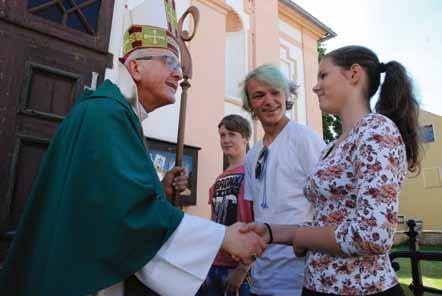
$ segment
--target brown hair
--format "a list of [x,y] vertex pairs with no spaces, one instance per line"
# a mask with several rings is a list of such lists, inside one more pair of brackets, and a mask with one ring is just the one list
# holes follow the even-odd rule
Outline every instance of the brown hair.
[[388,117],[396,124],[401,134],[406,147],[408,166],[409,172],[419,172],[420,168],[420,157],[418,125],[419,105],[414,95],[411,81],[403,65],[395,61],[391,61],[385,64],[380,62],[376,54],[369,49],[361,46],[346,46],[335,50],[325,55],[325,58],[331,58],[334,64],[345,69],[349,69],[352,65],[357,64],[364,68],[368,76],[368,83],[365,95],[366,95],[368,100],[374,95],[379,87],[381,79],[381,73],[385,73],[385,77],[381,87],[379,98],[375,106],[375,111]]
[[218,129],[222,126],[224,126],[227,130],[235,132],[238,132],[244,138],[249,139],[251,135],[251,129],[249,121],[243,117],[239,115],[233,114],[225,116],[218,125]]

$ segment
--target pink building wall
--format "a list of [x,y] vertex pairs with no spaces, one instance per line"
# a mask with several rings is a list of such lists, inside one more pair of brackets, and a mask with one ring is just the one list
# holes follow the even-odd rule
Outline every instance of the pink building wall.
[[260,65],[267,63],[279,64],[279,37],[278,20],[278,0],[267,0],[265,1],[255,1],[255,13],[253,17],[254,21],[255,35],[255,42],[254,46],[249,47],[249,51],[254,51],[256,59],[254,67]]
[[304,57],[305,89],[307,121],[308,125],[322,135],[322,114],[319,107],[319,102],[317,96],[313,93],[312,89],[317,81],[318,62],[317,45],[317,36],[315,36],[309,31],[303,28],[302,32],[303,40],[302,45]]
[[[239,108],[236,101],[225,97],[225,47],[226,21],[228,13],[235,9],[227,4],[230,0],[192,0],[190,4],[200,8],[200,22],[199,29],[190,46],[191,53],[193,58],[194,76],[189,95],[185,139],[186,144],[201,147],[199,152],[198,173],[197,205],[186,207],[185,211],[199,216],[210,217],[210,208],[208,204],[208,190],[218,174],[222,172],[223,157],[219,144],[217,125],[224,115],[225,110],[233,110]],[[307,22],[299,21],[302,17],[295,15],[277,0],[243,0],[243,11],[235,13],[246,18],[242,25],[247,24],[248,55],[247,62],[250,70],[259,65],[266,63],[280,64],[281,35],[279,24],[282,17],[301,34],[300,40],[295,40],[285,36],[291,47],[296,47],[301,54],[299,64],[303,73],[306,124],[322,134],[322,121],[317,99],[311,89],[316,82],[316,75],[318,66],[316,44],[321,35],[321,31]],[[259,124],[255,124],[255,138],[260,138],[263,134]],[[233,106],[226,109],[226,105]]]
[[[222,153],[219,144],[217,125],[224,115],[224,37],[226,24],[225,20],[226,12],[222,7],[211,5],[204,1],[191,1],[199,10],[201,15],[199,29],[196,36],[192,41],[190,47],[193,60],[193,74],[194,78],[190,90],[187,109],[185,139],[186,143],[203,148],[198,153],[198,175],[197,206],[188,207],[187,212],[201,216],[209,217],[210,209],[208,202],[208,190],[215,178],[222,170]],[[215,39],[214,36],[222,36]]]

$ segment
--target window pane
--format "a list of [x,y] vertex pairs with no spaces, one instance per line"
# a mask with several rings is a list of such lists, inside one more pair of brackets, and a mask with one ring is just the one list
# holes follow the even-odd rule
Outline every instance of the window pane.
[[[95,31],[97,30],[97,26],[98,18],[100,7],[101,1],[96,1],[95,3],[82,9],[82,12],[86,18],[89,24],[94,30]],[[84,2],[82,1],[77,1],[80,2]]]
[[67,10],[73,7],[72,6],[72,5],[70,0],[64,0],[63,3],[64,8]]
[[[101,2],[100,0],[93,1],[85,0],[65,0],[53,3],[53,0],[28,0],[28,8],[29,12],[49,20],[60,24],[65,16],[66,12],[70,10],[67,16],[66,26],[79,31],[93,34],[97,31],[98,18]],[[78,7],[87,1],[91,3],[84,7]],[[84,17],[83,22],[81,21],[79,11]],[[51,3],[49,6],[41,7],[45,5]],[[87,29],[89,25],[91,29]],[[83,23],[87,21],[87,24]]]
[[84,32],[86,32],[85,28],[78,18],[77,14],[76,13],[72,13],[68,15],[67,26],[74,29]]
[[57,5],[48,8],[38,13],[37,15],[44,18],[55,22],[60,23],[62,22],[63,14],[63,10],[62,12],[61,8]]
[[43,4],[53,1],[51,0],[29,0],[28,3],[28,9],[33,8],[42,4]]

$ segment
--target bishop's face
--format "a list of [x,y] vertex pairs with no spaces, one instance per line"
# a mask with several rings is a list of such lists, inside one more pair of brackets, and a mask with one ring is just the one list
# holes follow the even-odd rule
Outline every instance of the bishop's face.
[[146,53],[146,56],[142,56],[136,59],[137,75],[133,77],[137,86],[138,94],[141,103],[146,110],[150,112],[162,106],[175,103],[175,94],[178,87],[178,82],[183,78],[181,67],[175,55],[170,51],[166,49],[151,49],[142,51]]

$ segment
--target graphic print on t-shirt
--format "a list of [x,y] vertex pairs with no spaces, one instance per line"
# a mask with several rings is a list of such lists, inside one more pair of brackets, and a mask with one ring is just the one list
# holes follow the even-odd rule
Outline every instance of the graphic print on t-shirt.
[[234,224],[237,220],[238,195],[240,190],[241,184],[245,174],[240,173],[238,174],[232,174],[224,176],[219,178],[214,185],[213,190],[212,202],[214,215],[213,220],[218,223],[228,226]]

